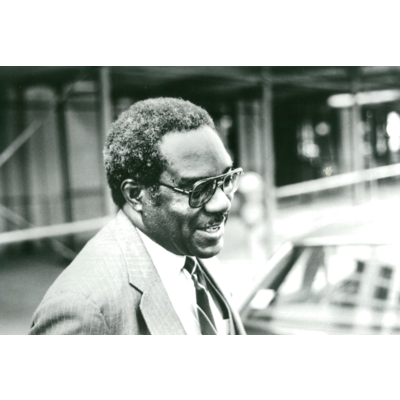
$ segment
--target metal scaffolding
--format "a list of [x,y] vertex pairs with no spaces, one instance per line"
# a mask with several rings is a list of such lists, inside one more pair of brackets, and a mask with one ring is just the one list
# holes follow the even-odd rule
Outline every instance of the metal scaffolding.
[[[359,190],[361,183],[400,175],[400,164],[373,168],[364,170],[357,151],[360,147],[360,138],[357,131],[361,119],[360,106],[356,103],[341,112],[343,122],[342,143],[347,152],[342,157],[349,157],[348,168],[345,174],[276,187],[276,157],[274,145],[278,139],[274,134],[273,107],[277,99],[282,101],[283,96],[291,90],[304,91],[350,92],[355,98],[360,91],[385,89],[399,86],[400,67],[362,67],[350,69],[346,67],[260,67],[103,67],[82,69],[49,67],[31,70],[40,75],[40,82],[47,79],[55,89],[58,97],[56,103],[42,119],[34,119],[0,154],[0,169],[54,116],[56,116],[60,155],[60,163],[65,223],[35,228],[30,220],[13,211],[6,204],[0,205],[0,216],[21,229],[0,234],[0,244],[71,235],[80,232],[97,230],[116,212],[105,177],[102,182],[101,195],[105,217],[89,219],[85,221],[74,221],[72,202],[71,171],[66,122],[67,102],[75,87],[71,82],[85,79],[83,74],[88,74],[97,84],[96,98],[100,146],[95,150],[101,153],[102,145],[113,118],[113,103],[116,99],[116,94],[138,98],[161,96],[168,94],[184,96],[195,92],[200,100],[206,103],[211,97],[216,102],[233,97],[237,115],[237,151],[239,164],[254,165],[264,180],[263,196],[264,214],[263,225],[267,228],[270,253],[274,247],[274,222],[278,199],[347,186],[356,188],[354,194],[356,200],[362,197]],[[72,250],[53,238],[54,248],[68,257],[72,257]],[[12,78],[19,73],[29,75],[26,70],[3,70]],[[67,81],[58,82],[57,74],[66,74],[69,85],[69,90],[64,90]],[[252,128],[245,113],[249,104],[254,119]],[[29,77],[26,84],[33,84],[35,79]],[[180,93],[177,87],[183,88]]]
[[[21,149],[23,145],[37,133],[55,113],[57,117],[57,122],[60,154],[61,158],[60,162],[64,204],[64,215],[66,223],[59,225],[53,225],[42,227],[36,227],[30,221],[0,203],[0,216],[14,225],[21,229],[0,234],[0,245],[49,238],[51,248],[67,259],[73,259],[76,255],[75,251],[53,237],[68,235],[70,246],[74,248],[73,234],[100,229],[110,218],[98,218],[85,221],[73,222],[70,170],[65,115],[66,110],[65,106],[67,101],[74,92],[74,85],[70,85],[66,91],[61,85],[56,87],[57,97],[56,103],[43,118],[35,118],[9,145],[0,155],[0,169]],[[106,130],[111,122],[111,107],[109,78],[107,68],[103,67],[99,69],[99,97],[101,106],[100,115],[103,135],[101,141],[104,141]],[[112,207],[107,200],[106,215],[110,215],[116,211]],[[109,199],[108,187],[105,181],[104,186],[105,198]],[[85,78],[80,73],[79,79]]]

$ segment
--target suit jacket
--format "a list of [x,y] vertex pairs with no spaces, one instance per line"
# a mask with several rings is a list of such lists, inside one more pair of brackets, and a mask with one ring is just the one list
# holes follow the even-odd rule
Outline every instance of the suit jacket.
[[[123,212],[119,211],[116,217],[91,239],[71,264],[60,275],[48,291],[34,314],[29,334],[134,334],[177,335],[186,333],[172,305],[156,269],[142,241],[135,228]],[[211,260],[199,260],[206,272],[223,295],[229,306],[231,316],[230,321],[231,334],[245,334],[239,315],[232,306],[228,296],[216,278]]]

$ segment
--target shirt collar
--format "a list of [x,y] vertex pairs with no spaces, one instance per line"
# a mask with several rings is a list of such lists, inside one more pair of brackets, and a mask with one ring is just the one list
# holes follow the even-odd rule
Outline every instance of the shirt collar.
[[170,277],[178,275],[182,269],[185,263],[185,256],[177,255],[172,253],[152,240],[138,228],[136,228],[157,270],[159,274],[163,277],[167,275]]

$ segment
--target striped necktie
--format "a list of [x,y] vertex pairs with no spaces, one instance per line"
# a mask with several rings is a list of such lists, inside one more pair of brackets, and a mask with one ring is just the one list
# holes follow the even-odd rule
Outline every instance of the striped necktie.
[[194,284],[196,290],[197,312],[200,325],[201,333],[203,335],[214,335],[218,334],[212,313],[207,292],[207,287],[206,280],[204,274],[201,270],[197,263],[191,257],[186,257],[186,261],[184,267],[190,274]]

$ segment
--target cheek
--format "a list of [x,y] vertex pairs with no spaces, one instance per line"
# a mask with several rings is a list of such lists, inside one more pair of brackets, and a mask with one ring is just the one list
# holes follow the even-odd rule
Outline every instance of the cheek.
[[190,210],[188,210],[188,206],[185,202],[178,199],[178,200],[169,201],[168,203],[164,203],[158,208],[159,212],[154,217],[155,222],[159,227],[163,226],[164,230],[168,230],[168,234],[173,237],[180,236],[189,229],[193,218],[192,214]]
[[187,206],[179,203],[178,203],[174,205],[176,206],[170,209],[169,217],[171,221],[171,223],[182,230],[190,229],[190,226],[194,224],[194,221],[195,217],[191,211],[187,209]]
[[144,210],[144,217],[147,223],[152,224],[152,230],[157,230],[158,234],[164,236],[165,239],[175,241],[180,241],[186,238],[187,239],[193,234],[196,228],[197,224],[199,209],[194,209],[189,206],[187,197],[177,195],[176,197],[168,192],[165,197],[162,193],[160,197],[161,204],[157,206],[152,205]]
[[197,226],[198,215],[199,211],[198,209],[194,209],[189,206],[187,201],[177,201],[172,204],[168,211],[169,213],[168,217],[172,225],[176,231],[172,233],[174,237],[179,236],[183,236],[187,238],[193,234]]

